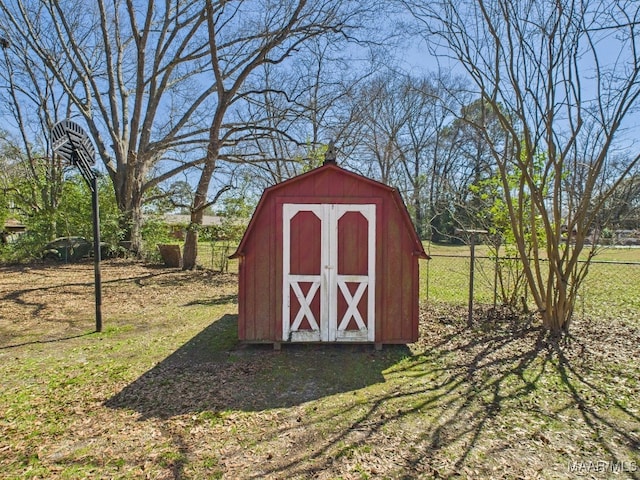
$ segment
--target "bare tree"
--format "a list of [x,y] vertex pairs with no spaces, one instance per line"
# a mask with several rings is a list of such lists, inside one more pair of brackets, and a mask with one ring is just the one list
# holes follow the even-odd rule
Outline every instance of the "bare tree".
[[361,146],[359,152],[362,163],[368,164],[368,168],[362,167],[367,174],[387,184],[397,184],[400,166],[399,164],[401,155],[399,137],[409,121],[409,112],[405,109],[401,99],[402,95],[400,91],[402,82],[395,74],[388,72],[378,76],[362,87],[359,95],[354,106],[357,120],[362,126]]
[[433,74],[419,77],[390,71],[376,77],[362,87],[354,105],[356,122],[360,124],[359,148],[360,168],[367,174],[385,183],[395,185],[405,196],[418,233],[422,238],[426,237],[428,220],[444,197],[450,197],[450,186],[457,183],[460,179],[456,165],[457,157],[451,153],[448,126],[453,118],[451,111],[455,103],[452,92],[461,90],[456,80],[445,75]]
[[203,211],[215,200],[210,198],[210,185],[220,159],[230,156],[230,151],[244,139],[269,127],[262,122],[248,124],[239,122],[236,113],[255,97],[263,95],[268,86],[263,86],[256,90],[251,78],[262,72],[265,65],[286,65],[304,44],[312,39],[331,35],[339,42],[365,22],[371,11],[365,3],[346,0],[302,0],[287,2],[273,2],[265,0],[219,3],[208,0],[206,4],[205,12],[208,35],[209,58],[213,79],[215,105],[211,112],[211,120],[209,124],[206,156],[196,189],[191,211],[191,224],[187,231],[184,248],[183,269],[194,269],[197,255],[198,227],[202,222]]
[[616,191],[604,204],[599,215],[598,226],[612,230],[618,229],[635,230],[640,231],[640,174],[636,173],[623,181],[616,190]]
[[264,128],[264,135],[255,137],[248,147],[253,149],[253,156],[245,167],[255,180],[254,187],[259,189],[285,180],[316,166],[322,161],[324,150],[329,141],[333,141],[340,152],[340,163],[349,164],[349,146],[354,144],[359,137],[358,125],[351,115],[350,100],[359,84],[371,74],[372,62],[353,61],[343,54],[343,44],[328,36],[312,38],[299,47],[296,55],[287,62],[291,65],[285,70],[272,65],[264,65],[262,74],[252,79],[253,88],[262,94],[252,97],[247,109],[247,123],[258,124]]
[[[491,0],[423,2],[406,0],[405,4],[420,23],[434,53],[453,57],[465,71],[492,112],[496,112],[506,136],[499,142],[485,135],[501,179],[509,217],[529,287],[545,327],[556,336],[568,331],[579,288],[588,271],[589,262],[580,262],[588,232],[594,228],[598,213],[607,200],[639,161],[639,154],[631,152],[621,163],[615,153],[624,146],[624,126],[638,103],[640,66],[640,5],[626,0],[586,1]],[[532,236],[531,256],[527,256],[526,238],[532,232],[541,232]],[[515,172],[519,173],[516,185],[509,183]]]
[[153,177],[154,167],[167,151],[205,142],[206,131],[201,122],[207,111],[207,102],[214,88],[200,82],[197,76],[210,67],[203,61],[208,49],[202,8],[197,3],[174,0],[163,2],[124,0],[87,2],[81,1],[53,2],[37,0],[16,0],[11,2],[0,2],[0,11],[4,19],[2,27],[4,35],[24,45],[24,55],[39,60],[64,96],[68,114],[82,117],[97,145],[97,150],[113,182],[119,207],[124,215],[124,225],[135,251],[141,248],[142,207],[146,193],[159,183],[202,162],[202,155],[192,154],[187,161],[167,166]]
[[398,140],[401,154],[400,161],[408,187],[416,229],[421,238],[426,238],[428,234],[427,224],[438,210],[437,206],[446,198],[455,203],[451,193],[463,185],[458,155],[452,155],[447,140],[447,127],[453,119],[451,112],[457,96],[461,95],[461,86],[457,80],[441,73],[417,79],[407,78],[401,90],[401,102],[407,114],[407,124]]
[[58,207],[62,193],[63,165],[54,156],[48,140],[49,128],[62,116],[66,115],[66,104],[62,100],[63,94],[57,81],[37,60],[30,57],[28,47],[23,43],[2,38],[2,65],[0,76],[7,87],[0,92],[0,97],[8,113],[3,119],[11,123],[12,134],[2,131],[2,170],[0,178],[4,195],[12,198],[12,204],[19,210],[23,218],[43,217],[40,222],[43,239],[50,239],[56,234],[55,212]]

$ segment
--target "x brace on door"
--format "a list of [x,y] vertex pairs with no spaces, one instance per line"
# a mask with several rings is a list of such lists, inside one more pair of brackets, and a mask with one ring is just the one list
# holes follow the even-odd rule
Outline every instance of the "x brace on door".
[[345,281],[338,281],[338,285],[347,303],[348,308],[340,322],[338,327],[338,331],[344,331],[352,318],[355,319],[358,326],[361,331],[367,328],[360,312],[358,309],[358,305],[369,283],[364,281],[358,285],[357,289],[353,296],[351,294]]
[[321,330],[310,308],[311,303],[315,297],[320,285],[320,281],[313,281],[309,290],[306,296],[302,293],[299,282],[292,282],[291,285],[300,306],[300,309],[297,314],[295,319],[291,326],[291,331],[296,331],[300,328],[302,321],[306,318],[312,330]]

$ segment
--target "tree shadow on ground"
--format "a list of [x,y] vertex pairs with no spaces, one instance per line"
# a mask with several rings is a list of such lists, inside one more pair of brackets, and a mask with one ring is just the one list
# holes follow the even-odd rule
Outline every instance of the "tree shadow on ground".
[[91,335],[95,333],[94,331],[89,331],[91,332],[79,333],[79,334],[62,337],[47,339],[39,339],[30,341],[26,341],[19,343],[4,345],[0,345],[0,351],[10,349],[31,345],[53,343],[62,342],[76,339],[84,337]]
[[274,350],[272,344],[254,345],[239,344],[237,338],[237,315],[226,314],[210,325],[168,357],[148,371],[106,402],[107,407],[135,410],[144,418],[166,418],[187,413],[230,410],[259,411],[272,408],[289,407],[337,393],[360,389],[385,380],[381,372],[411,354],[406,345],[388,345],[381,351],[375,351],[373,345],[286,344],[279,352]]
[[[601,468],[625,468],[625,478],[639,478],[637,467],[640,448],[640,424],[637,386],[639,331],[626,330],[623,344],[600,338],[598,323],[575,325],[580,333],[565,343],[552,338],[532,319],[488,316],[469,329],[464,312],[439,316],[432,314],[421,322],[421,342],[411,347],[386,345],[382,353],[363,345],[285,345],[281,352],[274,352],[271,345],[237,345],[237,315],[225,315],[106,402],[108,408],[136,410],[142,418],[166,419],[182,414],[236,410],[257,412],[272,408],[296,406],[336,394],[363,389],[361,395],[340,395],[318,407],[284,413],[281,421],[260,428],[260,449],[276,448],[283,439],[298,447],[271,461],[247,461],[246,478],[313,478],[324,472],[344,473],[345,464],[356,458],[361,466],[373,465],[391,478],[568,478],[589,472],[580,469],[589,461]],[[633,360],[629,366],[620,362],[623,357]]]
[[[555,471],[559,478],[573,477],[571,464],[582,475],[589,461],[601,468],[626,468],[627,478],[640,478],[637,467],[640,444],[640,426],[634,393],[626,398],[635,403],[633,408],[615,402],[616,390],[608,388],[611,381],[606,375],[606,367],[601,368],[602,378],[589,380],[593,362],[585,359],[586,343],[592,341],[588,333],[583,340],[560,344],[534,322],[504,318],[497,322],[488,322],[470,329],[461,321],[447,325],[424,350],[385,372],[386,379],[393,387],[382,393],[372,396],[355,420],[344,406],[322,412],[304,427],[311,428],[327,422],[346,423],[344,427],[314,445],[312,452],[306,451],[249,478],[284,476],[310,478],[331,467],[335,459],[374,449],[376,460],[390,463],[397,474],[393,478],[527,478],[538,478],[541,472]],[[391,432],[396,432],[392,451],[376,448]]]
[[[36,275],[47,280],[47,284],[10,289],[12,290],[0,294],[0,301],[16,304],[21,307],[32,317],[39,317],[44,310],[51,307],[51,295],[82,297],[86,293],[82,289],[93,294],[95,286],[95,278],[92,276],[82,281],[69,281],[67,276],[57,275],[62,265],[35,264],[29,267],[13,267],[11,271],[28,271],[30,275]],[[106,287],[128,281],[133,281],[139,286],[150,284],[173,287],[182,285],[185,281],[176,278],[175,272],[152,265],[147,267],[151,271],[142,275],[127,276],[101,280],[101,286]],[[86,269],[76,263],[63,265],[67,270],[78,266],[78,271],[85,273]],[[4,270],[10,270],[6,266]]]

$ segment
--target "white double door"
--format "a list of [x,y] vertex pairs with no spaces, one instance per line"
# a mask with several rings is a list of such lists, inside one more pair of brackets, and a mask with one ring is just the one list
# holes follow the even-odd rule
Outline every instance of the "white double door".
[[371,342],[375,341],[375,286],[376,204],[283,204],[283,340],[294,342],[332,341]]

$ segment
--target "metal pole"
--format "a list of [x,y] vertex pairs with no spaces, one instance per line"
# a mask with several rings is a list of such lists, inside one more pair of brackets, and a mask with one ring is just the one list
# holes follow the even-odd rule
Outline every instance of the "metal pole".
[[102,301],[100,261],[101,263],[100,240],[99,211],[97,176],[94,174],[91,180],[92,200],[93,224],[94,248],[94,268],[95,290],[95,306],[96,328],[96,332],[102,332],[102,316],[101,307]]
[[475,250],[475,234],[471,232],[470,239],[470,271],[469,290],[468,313],[468,326],[471,327],[473,320],[473,301],[474,279]]

